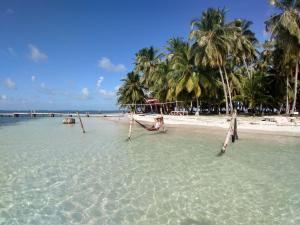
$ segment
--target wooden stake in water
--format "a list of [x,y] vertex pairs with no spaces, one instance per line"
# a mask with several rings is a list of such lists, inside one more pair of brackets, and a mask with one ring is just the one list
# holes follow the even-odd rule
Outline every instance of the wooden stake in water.
[[128,136],[128,140],[131,140],[132,129],[133,121],[134,123],[133,113],[131,113],[131,116],[129,129]]
[[79,112],[77,112],[78,119],[79,119],[82,130],[83,133],[85,133],[85,130],[80,116]]
[[238,140],[237,129],[237,111],[235,110],[233,114],[231,119],[229,128],[227,132],[227,133],[223,146],[221,150],[221,153],[225,153],[226,150],[231,136],[232,138],[232,142],[234,142],[237,138]]
[[164,124],[164,120],[162,107],[161,106],[160,111],[162,119],[162,124],[163,132],[166,132]]

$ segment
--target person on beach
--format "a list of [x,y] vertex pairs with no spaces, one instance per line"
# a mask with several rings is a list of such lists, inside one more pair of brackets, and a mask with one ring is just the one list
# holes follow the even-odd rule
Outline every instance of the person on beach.
[[151,131],[155,131],[160,129],[160,128],[163,124],[163,118],[162,117],[158,117],[153,120],[155,120],[155,124],[153,125],[151,126],[153,127],[147,128],[147,130]]

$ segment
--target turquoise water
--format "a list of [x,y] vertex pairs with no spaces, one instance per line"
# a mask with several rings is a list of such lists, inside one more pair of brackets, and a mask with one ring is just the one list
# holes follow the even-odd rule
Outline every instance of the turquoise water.
[[125,142],[129,125],[118,122],[106,121],[100,118],[83,118],[87,133],[81,133],[79,124],[68,126],[61,124],[62,118],[43,118],[20,122],[12,126],[0,126],[0,224],[7,225],[41,224],[45,225],[84,224],[108,224],[112,225],[127,224],[214,225],[226,224],[231,225],[242,224],[249,225],[261,224],[300,225],[300,138],[269,135],[258,135],[240,134],[240,140],[233,145],[230,145],[227,153],[221,157],[217,156],[225,135],[224,131],[169,128],[167,134],[151,134],[138,127],[134,127],[133,142]]

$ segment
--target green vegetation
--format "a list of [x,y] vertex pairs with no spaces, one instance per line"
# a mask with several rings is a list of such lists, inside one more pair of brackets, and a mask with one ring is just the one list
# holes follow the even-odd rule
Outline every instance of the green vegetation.
[[180,38],[170,38],[161,52],[153,48],[143,48],[136,54],[134,71],[128,73],[127,78],[123,79],[123,83],[118,92],[118,103],[122,108],[127,104],[143,104],[146,98],[154,97],[162,102],[171,101],[183,101],[187,107],[191,101],[195,103],[198,109],[200,102],[211,108],[225,107],[227,115],[235,108],[250,110],[254,113],[261,112],[267,108],[288,114],[294,113],[299,105],[298,90],[298,79],[300,55],[300,0],[271,0],[270,4],[276,7],[276,14],[272,15],[266,22],[266,31],[270,33],[270,39],[260,45],[251,29],[252,22],[241,19],[237,19],[233,21],[226,21],[226,10],[210,8],[203,12],[199,19],[192,21],[188,41]]

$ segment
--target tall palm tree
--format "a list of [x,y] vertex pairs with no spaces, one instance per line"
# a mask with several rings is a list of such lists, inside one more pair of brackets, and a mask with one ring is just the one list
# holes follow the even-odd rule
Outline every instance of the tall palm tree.
[[209,66],[213,68],[218,68],[223,87],[224,94],[226,106],[226,114],[229,114],[228,97],[227,88],[229,93],[229,99],[232,107],[230,88],[228,82],[228,78],[225,72],[225,76],[227,87],[226,86],[223,73],[224,66],[229,53],[232,49],[232,44],[234,40],[234,36],[236,28],[232,26],[227,26],[225,23],[225,10],[209,8],[208,10],[203,13],[200,20],[196,20],[192,21],[192,30],[190,34],[190,39],[196,41],[193,45],[193,52],[195,59],[195,64],[198,66]]
[[[145,96],[143,91],[143,87],[140,81],[140,78],[138,74],[134,72],[127,73],[127,77],[121,80],[123,83],[121,87],[119,89],[117,93],[118,98],[117,100],[119,105],[122,107],[126,106],[128,104],[134,104],[131,106],[133,106],[138,103],[142,103],[144,102],[144,98]],[[135,107],[131,107],[132,109]]]
[[300,57],[300,16],[299,18],[300,0],[272,0],[271,3],[273,5],[280,11],[273,15],[266,23],[267,31],[271,32],[273,40],[274,38],[281,49],[282,47],[284,58],[284,64],[292,63],[294,66],[294,95],[293,104],[291,110],[292,114],[296,109],[298,82],[299,65]]
[[236,19],[232,24],[232,25],[237,27],[238,29],[237,30],[235,42],[234,57],[238,63],[242,62],[246,70],[248,77],[252,76],[251,75],[247,61],[248,62],[253,62],[253,61],[256,57],[256,52],[255,45],[257,44],[257,40],[254,33],[250,30],[250,26],[252,25],[252,22],[246,20],[240,19]]
[[176,86],[176,96],[177,96],[184,90],[185,90],[189,93],[194,92],[196,99],[200,98],[201,93],[201,89],[199,81],[200,77],[199,73],[195,70],[193,62],[193,58],[191,57],[189,44],[187,42],[184,47],[172,58],[172,62],[171,63],[174,75],[174,77],[176,77],[178,82]]
[[160,100],[161,101],[165,101],[167,98],[167,94],[169,89],[168,82],[168,74],[170,70],[170,66],[168,60],[164,61],[163,61],[156,65],[155,68],[154,68],[150,78],[150,83],[154,84],[150,86],[149,89],[154,97]]
[[158,51],[151,46],[150,48],[144,48],[138,51],[140,52],[136,53],[135,64],[135,72],[141,75],[141,80],[147,89],[148,88],[152,85],[150,75],[151,77],[151,74],[154,70],[155,66],[159,63],[160,63],[160,55],[158,55]]

